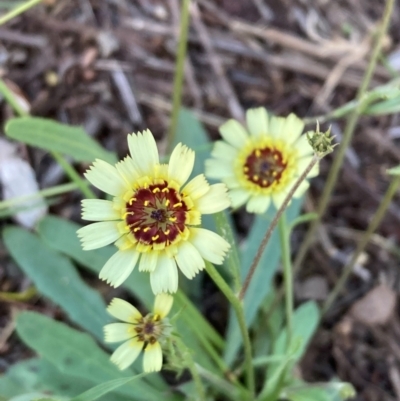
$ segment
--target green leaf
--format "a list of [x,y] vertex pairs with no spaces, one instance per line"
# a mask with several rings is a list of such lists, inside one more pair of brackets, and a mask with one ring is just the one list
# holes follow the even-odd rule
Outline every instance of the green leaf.
[[104,160],[110,163],[116,163],[116,158],[112,153],[104,149],[83,130],[83,128],[70,126],[59,123],[52,120],[36,117],[22,117],[9,120],[5,128],[6,135],[10,138],[48,151],[58,152],[70,156],[76,161],[91,162],[97,158]]
[[[110,380],[128,377],[131,372],[121,372],[111,363],[107,354],[99,348],[92,338],[87,334],[79,332],[61,323],[34,312],[23,312],[17,316],[17,333],[25,343],[64,374],[81,379],[85,379],[93,383],[102,383]],[[160,394],[151,386],[143,381],[139,381],[122,387],[116,390],[118,394],[124,395],[136,400],[152,400],[156,401],[160,400]],[[181,398],[166,394],[162,394],[165,400],[175,400]]]
[[[280,249],[279,232],[275,229],[253,277],[245,297],[244,304],[244,310],[246,319],[246,323],[248,327],[252,324],[260,307],[271,289],[272,279],[277,269],[281,254]],[[276,212],[275,208],[270,208],[265,215],[256,216],[250,232],[242,251],[242,280],[244,279],[268,227],[272,220]],[[225,359],[228,364],[232,364],[241,345],[242,340],[238,324],[231,309],[228,329],[227,340],[227,346],[225,350]],[[287,212],[288,223],[292,222],[298,215],[301,207],[302,199],[294,199],[288,209]]]
[[284,391],[285,398],[291,401],[332,401],[332,399],[324,388],[308,387],[301,388],[294,390],[290,390],[288,389]]
[[50,248],[36,236],[21,228],[9,227],[3,230],[3,238],[6,246],[13,258],[21,268],[32,280],[39,291],[41,293],[63,308],[72,320],[92,333],[99,339],[103,340],[103,326],[111,320],[106,312],[106,306],[103,300],[97,292],[85,284],[68,258],[56,252]]
[[330,382],[315,384],[304,382],[300,380],[296,380],[293,384],[289,386],[282,391],[282,395],[287,399],[291,401],[338,401],[350,399],[356,397],[356,392],[352,384],[345,382],[332,381]]
[[[314,334],[319,322],[320,315],[318,305],[313,301],[309,301],[297,308],[293,316],[293,329],[292,338],[299,338],[302,340],[301,345],[293,356],[296,362],[301,359],[310,341]],[[287,332],[285,328],[281,333],[273,347],[273,354],[280,355],[286,353],[286,340]]]
[[394,114],[400,112],[400,96],[397,96],[397,97],[382,101],[370,106],[365,110],[364,109],[363,114],[371,115],[375,115],[376,116],[381,115]]
[[[95,385],[92,381],[86,380],[80,377],[73,377],[59,371],[56,367],[46,360],[37,358],[32,358],[12,365],[5,375],[0,377],[0,395],[4,395],[7,399],[34,391],[49,395],[55,395],[73,397],[89,389]],[[112,401],[130,401],[130,398],[119,395],[114,392],[112,395]],[[109,401],[108,397],[101,397],[100,401]]]
[[318,214],[316,213],[305,213],[307,214],[303,214],[294,219],[290,225],[289,224],[288,230],[289,232],[293,230],[297,225],[302,224],[309,222],[318,218]]
[[117,379],[109,381],[105,383],[102,383],[92,388],[77,396],[69,401],[91,401],[96,400],[102,396],[109,393],[114,390],[130,382],[138,379],[146,375],[146,373],[143,373],[133,377]]
[[64,398],[57,397],[56,399],[54,398],[44,398],[48,396],[47,395],[43,393],[39,393],[35,392],[36,393],[30,393],[16,396],[10,399],[9,401],[66,401],[66,399]]

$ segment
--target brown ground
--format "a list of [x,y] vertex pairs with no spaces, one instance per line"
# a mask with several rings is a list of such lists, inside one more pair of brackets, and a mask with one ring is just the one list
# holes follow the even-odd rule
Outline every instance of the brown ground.
[[[106,147],[123,155],[127,152],[125,134],[149,127],[159,140],[166,131],[170,112],[179,5],[179,0],[96,0],[46,0],[45,4],[0,28],[0,70],[10,87],[26,99],[34,115],[49,117],[70,124],[81,125]],[[275,113],[285,115],[291,112],[308,117],[325,113],[352,99],[361,81],[370,49],[372,35],[383,10],[383,1],[365,0],[328,1],[324,0],[199,0],[197,7],[193,6],[184,102],[186,106],[194,109],[213,137],[217,138],[217,126],[227,117],[242,118],[244,108],[263,105]],[[308,381],[326,380],[335,376],[353,383],[358,391],[357,401],[400,400],[400,320],[396,303],[399,290],[398,251],[393,245],[400,241],[400,204],[397,198],[348,284],[346,292],[335,304],[315,338],[301,366],[301,374]],[[336,281],[344,261],[354,248],[360,230],[365,229],[387,186],[385,169],[400,163],[400,124],[398,115],[378,118],[361,118],[322,228],[297,281],[297,298],[299,302],[308,298],[325,299],[327,290]],[[0,306],[0,326],[5,328],[0,335],[0,372],[29,353],[12,334],[11,303]],[[20,145],[20,152],[35,168],[40,187],[48,187],[65,181],[63,174],[48,156]],[[20,291],[29,285],[17,270],[0,243],[0,291]],[[397,3],[390,32],[385,41],[385,58],[400,72],[400,8]],[[62,201],[52,207],[52,212],[73,219],[79,219],[78,192],[62,196]],[[306,205],[308,212],[313,210],[322,190],[332,160],[329,156],[323,163],[321,175],[313,181]],[[373,85],[385,83],[393,74],[381,63],[374,74]],[[1,116],[4,122],[13,114],[4,101],[0,106]],[[243,233],[248,229],[249,221],[242,212],[237,220]],[[333,122],[333,132],[340,138],[345,121]],[[36,309],[49,311],[50,306],[43,302],[34,305]],[[301,230],[294,237],[295,249],[303,236]]]

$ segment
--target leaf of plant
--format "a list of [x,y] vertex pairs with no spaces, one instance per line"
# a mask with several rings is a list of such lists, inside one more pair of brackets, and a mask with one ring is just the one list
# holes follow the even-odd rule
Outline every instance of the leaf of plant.
[[[47,216],[38,224],[38,230],[39,234],[47,244],[72,258],[82,265],[97,274],[98,274],[106,261],[115,251],[115,247],[107,247],[92,251],[83,251],[79,241],[76,235],[76,231],[82,226],[53,216]],[[203,334],[201,329],[206,323],[198,323],[197,314],[193,313],[192,307],[189,311],[188,301],[186,297],[176,296],[174,302],[174,308],[171,315],[179,310],[184,308],[177,323],[178,328],[181,329],[180,335],[184,337],[187,345],[192,347],[202,364],[209,369],[214,369],[204,350],[199,344],[196,337]],[[154,301],[154,296],[150,287],[148,274],[139,271],[135,268],[123,285],[149,309],[151,309]],[[190,327],[193,322],[196,329]]]
[[[301,338],[302,340],[301,345],[293,356],[295,362],[300,360],[304,353],[318,325],[320,315],[318,305],[313,301],[309,301],[298,307],[294,313],[293,318],[293,329],[292,338]],[[286,340],[287,332],[284,328],[273,347],[273,354],[281,355],[286,353]]]
[[7,227],[3,232],[3,238],[6,246],[13,258],[21,268],[32,280],[39,291],[41,293],[63,308],[72,320],[93,334],[99,339],[103,341],[103,325],[111,320],[106,312],[106,306],[103,300],[97,292],[83,282],[69,259],[50,248],[36,236],[23,229],[15,227]]
[[84,128],[65,125],[52,120],[36,117],[21,117],[11,119],[7,122],[5,129],[6,134],[9,138],[49,151],[59,152],[72,157],[75,161],[91,162],[97,158],[104,160],[110,163],[116,163],[115,155],[104,149],[82,129]]
[[[275,229],[253,277],[245,297],[244,304],[244,310],[246,319],[246,323],[248,327],[252,324],[256,316],[258,310],[271,288],[272,279],[278,267],[278,263],[280,258],[280,248],[279,231]],[[241,258],[242,262],[242,280],[244,279],[268,227],[277,211],[271,207],[265,215],[256,216],[250,232],[242,252]],[[231,309],[228,329],[227,340],[227,345],[225,351],[225,361],[230,365],[234,360],[242,342],[240,331],[235,317]],[[302,204],[302,200],[294,199],[286,212],[289,224],[298,216]]]
[[[46,360],[37,358],[32,358],[15,364],[2,376],[0,376],[0,395],[4,395],[7,399],[30,392],[35,391],[49,395],[55,395],[73,397],[91,388],[96,383],[79,377],[73,377],[59,371],[56,367]],[[112,401],[130,401],[130,398],[118,394],[112,393]],[[108,397],[101,397],[99,401],[109,401]]]
[[364,109],[363,114],[372,115],[383,115],[392,114],[400,112],[400,96],[397,96],[397,97],[382,101],[370,106],[365,110]]
[[295,390],[291,390],[287,389],[284,393],[286,398],[291,401],[333,401],[327,392],[327,390],[323,388],[309,387],[305,387],[303,388],[299,388]]
[[133,377],[117,379],[109,381],[105,383],[102,383],[96,386],[73,398],[69,401],[92,401],[96,400],[102,396],[109,393],[114,390],[130,382],[138,379],[146,375],[146,373],[143,373]]
[[[110,380],[128,377],[129,371],[124,373],[120,371],[111,363],[107,354],[99,348],[92,338],[87,334],[79,332],[62,323],[53,320],[40,314],[32,312],[22,312],[17,318],[17,333],[26,344],[40,355],[51,363],[62,373],[74,377],[86,379],[94,383],[102,383]],[[151,386],[143,381],[139,381],[122,387],[115,391],[119,394],[125,395],[135,400],[152,400],[156,401],[160,400],[160,394]],[[167,400],[181,400],[176,396],[163,394],[163,398]]]

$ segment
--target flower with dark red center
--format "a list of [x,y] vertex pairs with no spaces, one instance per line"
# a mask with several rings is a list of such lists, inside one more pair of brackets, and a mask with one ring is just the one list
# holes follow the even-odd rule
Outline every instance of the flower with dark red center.
[[[305,124],[292,113],[287,118],[268,116],[265,107],[247,110],[246,116],[248,132],[241,124],[234,120],[229,120],[219,128],[224,141],[217,141],[212,152],[212,159],[206,160],[206,175],[211,178],[219,179],[225,183],[229,189],[229,193],[234,209],[245,204],[247,211],[254,213],[265,213],[272,201],[278,209],[293,185],[309,164],[312,158],[313,150],[308,141],[306,135],[301,135]],[[309,182],[305,179],[293,196],[300,197],[309,186]],[[318,174],[318,165],[309,173],[308,179]]]
[[113,196],[113,200],[83,200],[83,220],[98,221],[77,231],[85,250],[96,249],[114,242],[119,249],[107,262],[100,273],[100,277],[116,287],[123,283],[138,262],[140,271],[150,271],[150,281],[154,293],[176,292],[178,287],[178,266],[184,275],[191,280],[205,265],[204,259],[216,264],[222,264],[229,245],[223,238],[211,231],[197,227],[201,224],[201,215],[216,213],[230,206],[230,202],[225,184],[209,185],[202,173],[184,185],[192,172],[195,155],[193,151],[181,144],[177,145],[171,155],[169,165],[160,164],[156,143],[149,130],[128,136],[128,146],[131,154],[114,166],[97,159],[84,176],[95,186]]
[[162,367],[162,344],[167,337],[171,334],[171,326],[166,318],[172,306],[173,301],[173,297],[167,294],[160,294],[156,296],[153,312],[143,316],[133,305],[119,298],[114,298],[107,309],[112,316],[124,322],[125,323],[113,323],[109,324],[104,327],[105,341],[111,343],[125,341],[114,352],[111,357],[111,361],[117,365],[122,370],[128,368],[137,358],[142,350],[144,350],[143,369],[146,372],[160,371]]

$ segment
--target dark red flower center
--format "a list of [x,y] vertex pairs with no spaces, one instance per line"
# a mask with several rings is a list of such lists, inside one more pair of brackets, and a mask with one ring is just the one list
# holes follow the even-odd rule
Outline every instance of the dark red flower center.
[[134,329],[137,334],[138,340],[147,343],[154,344],[161,335],[163,331],[163,325],[158,315],[148,314],[140,319],[136,324]]
[[183,201],[179,192],[172,188],[171,189],[165,181],[161,184],[151,185],[146,188],[141,188],[136,191],[126,205],[126,222],[129,227],[130,231],[139,242],[148,245],[164,243],[168,245],[176,239],[179,234],[185,230],[186,212],[188,209]]
[[253,183],[263,188],[267,188],[272,185],[275,181],[279,181],[287,165],[283,160],[283,155],[279,150],[272,148],[266,147],[264,148],[254,150],[247,158],[243,168],[244,173],[247,179]]

